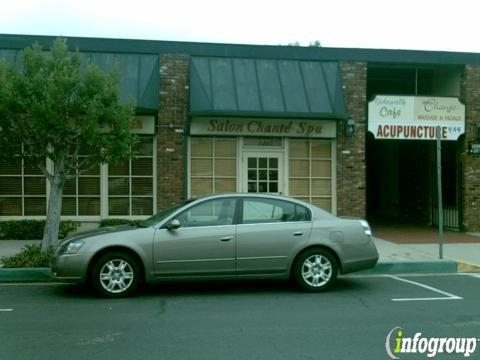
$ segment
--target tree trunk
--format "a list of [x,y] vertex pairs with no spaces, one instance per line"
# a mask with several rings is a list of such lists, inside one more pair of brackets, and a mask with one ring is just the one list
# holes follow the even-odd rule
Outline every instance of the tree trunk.
[[51,186],[48,205],[48,210],[42,243],[41,250],[45,253],[51,246],[55,246],[58,242],[59,229],[62,204],[62,199],[63,189],[65,182],[65,177],[56,172],[55,173],[50,181]]

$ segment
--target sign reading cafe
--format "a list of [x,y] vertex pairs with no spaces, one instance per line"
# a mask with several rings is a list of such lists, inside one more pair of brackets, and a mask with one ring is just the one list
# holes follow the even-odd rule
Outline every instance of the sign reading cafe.
[[368,130],[374,134],[375,138],[380,139],[432,140],[436,138],[435,127],[440,126],[442,140],[457,140],[460,135],[464,133],[465,129],[465,106],[459,102],[458,98],[447,97],[397,96],[378,95],[369,103],[368,110]]

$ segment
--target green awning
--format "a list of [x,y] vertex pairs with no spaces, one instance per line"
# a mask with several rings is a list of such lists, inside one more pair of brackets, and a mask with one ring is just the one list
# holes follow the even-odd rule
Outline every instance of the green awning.
[[190,116],[234,116],[257,117],[279,117],[333,119],[347,119],[347,115],[338,62],[233,58],[202,57],[192,57],[190,69]]
[[[120,95],[123,102],[133,98],[136,102],[137,109],[143,110],[149,112],[154,111],[158,111],[159,103],[159,88],[160,84],[159,65],[159,59],[158,55],[140,54],[106,53],[81,52],[82,57],[90,59],[95,64],[105,71],[111,71],[115,62],[118,63],[120,74]],[[14,50],[0,49],[0,58],[19,64],[18,58],[19,50]]]

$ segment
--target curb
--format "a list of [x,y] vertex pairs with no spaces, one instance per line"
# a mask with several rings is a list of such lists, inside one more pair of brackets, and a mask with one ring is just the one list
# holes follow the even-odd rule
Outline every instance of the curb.
[[[417,273],[425,274],[440,273],[455,273],[459,272],[457,261],[449,260],[427,260],[423,261],[389,261],[379,262],[374,268],[357,272],[357,274],[394,274]],[[480,267],[478,267],[479,271],[480,273]]]
[[19,282],[48,282],[52,280],[51,268],[11,268],[7,269],[3,268],[0,268],[0,283]]
[[[464,262],[449,260],[428,260],[426,261],[395,261],[379,262],[374,268],[353,273],[354,274],[370,274],[374,275],[379,274],[395,274],[418,273],[424,274],[441,273],[459,273],[480,272],[480,266],[475,265]],[[0,268],[0,283],[19,282],[46,282],[53,281],[51,272],[51,268],[14,268],[10,269]]]

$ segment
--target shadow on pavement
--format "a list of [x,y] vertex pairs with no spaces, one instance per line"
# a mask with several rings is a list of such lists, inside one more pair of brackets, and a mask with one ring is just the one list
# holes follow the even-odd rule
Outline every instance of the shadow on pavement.
[[[325,292],[319,293],[310,293],[303,291],[297,287],[291,281],[281,280],[245,280],[223,281],[216,280],[210,281],[192,281],[164,282],[143,286],[133,298],[145,298],[161,296],[178,297],[203,296],[210,296],[255,295],[296,295],[300,296],[311,295],[323,295],[343,293],[368,290],[370,285],[358,278],[348,278],[340,277],[335,285]],[[99,299],[86,285],[66,284],[59,284],[55,286],[50,286],[48,290],[52,295],[66,298]]]

